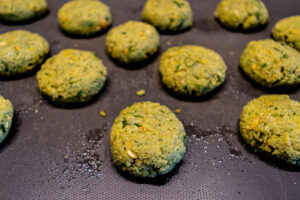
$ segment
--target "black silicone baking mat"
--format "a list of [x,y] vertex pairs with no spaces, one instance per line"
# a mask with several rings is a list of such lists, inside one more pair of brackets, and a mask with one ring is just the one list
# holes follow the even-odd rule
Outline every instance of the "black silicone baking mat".
[[[214,20],[213,15],[218,0],[190,0],[194,13],[194,28],[182,33],[171,35],[161,34],[161,47],[159,55],[140,69],[130,70],[120,67],[113,62],[106,53],[105,44],[105,34],[93,38],[85,39],[67,37],[59,29],[56,18],[57,12],[66,0],[48,0],[50,10],[49,14],[40,20],[24,25],[0,25],[0,33],[18,29],[24,29],[39,33],[49,41],[52,55],[66,48],[77,48],[95,51],[107,67],[109,79],[105,88],[96,100],[84,107],[69,109],[55,107],[41,96],[38,90],[34,74],[21,79],[0,80],[0,94],[12,101],[15,109],[15,116],[12,130],[8,138],[0,147],[0,199],[6,200],[67,199],[77,200],[88,199],[241,199],[300,199],[300,172],[292,169],[279,167],[273,162],[267,162],[259,156],[251,153],[238,137],[238,119],[243,106],[250,100],[269,92],[251,84],[243,77],[237,66],[241,52],[249,41],[270,37],[271,30],[276,21],[284,17],[300,14],[300,0],[266,0],[265,3],[270,13],[270,20],[268,26],[259,32],[251,33],[232,32],[223,28]],[[110,128],[114,119],[123,108],[136,102],[145,100],[159,102],[173,110],[178,109],[182,110],[178,117],[183,121],[188,135],[187,152],[181,164],[169,175],[153,181],[141,181],[119,174],[113,165],[110,154]],[[171,46],[183,44],[197,44],[213,49],[222,55],[228,66],[227,79],[223,87],[209,98],[196,101],[189,101],[178,99],[167,92],[160,81],[158,66],[161,53]],[[105,0],[112,9],[114,27],[128,20],[140,20],[144,0]],[[138,89],[146,89],[145,97],[139,97],[134,94]],[[290,93],[291,98],[300,100],[300,92],[297,90]],[[107,114],[106,118],[100,117],[99,110],[104,110]]]

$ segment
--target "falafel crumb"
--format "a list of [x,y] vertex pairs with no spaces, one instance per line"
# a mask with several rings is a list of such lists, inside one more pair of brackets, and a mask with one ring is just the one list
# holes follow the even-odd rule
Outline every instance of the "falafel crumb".
[[175,113],[179,113],[178,114],[181,112],[181,109],[177,109],[176,108]]
[[102,117],[106,117],[107,116],[105,112],[102,110],[101,109],[100,114]]
[[146,90],[138,90],[136,93],[136,95],[140,96],[144,96],[146,92],[144,91]]

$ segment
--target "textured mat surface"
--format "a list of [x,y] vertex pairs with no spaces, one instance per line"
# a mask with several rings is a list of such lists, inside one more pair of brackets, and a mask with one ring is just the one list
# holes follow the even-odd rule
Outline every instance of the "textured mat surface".
[[[270,21],[267,27],[259,32],[251,33],[231,32],[221,27],[213,18],[213,12],[219,0],[190,0],[195,16],[194,28],[182,33],[173,35],[161,35],[161,44],[160,55],[140,69],[130,70],[125,69],[112,62],[105,50],[105,34],[89,39],[72,38],[65,35],[60,31],[56,19],[56,12],[66,0],[49,0],[50,13],[36,22],[24,25],[0,25],[0,33],[18,29],[24,29],[40,33],[50,42],[52,55],[65,48],[77,48],[95,51],[108,68],[109,80],[103,92],[96,100],[82,108],[65,109],[56,107],[43,98],[38,91],[35,75],[30,75],[22,79],[0,80],[0,94],[11,100],[15,109],[15,117],[12,131],[7,139],[0,147],[0,199],[10,200],[25,199],[70,199],[74,200],[89,199],[228,199],[274,199],[293,200],[300,199],[300,172],[286,167],[281,167],[254,154],[243,144],[238,135],[238,119],[243,106],[250,100],[271,91],[265,91],[246,80],[238,68],[238,63],[241,52],[250,40],[269,38],[273,26],[279,19],[287,16],[299,14],[300,8],[299,0],[265,0],[270,13]],[[187,146],[188,150],[182,163],[168,176],[150,181],[139,180],[119,173],[115,168],[111,160],[109,142],[109,132],[114,119],[122,109],[134,102],[148,100],[159,102],[174,110],[179,108],[183,111],[177,116],[184,122],[188,136]],[[160,81],[158,66],[161,53],[171,46],[183,44],[197,44],[213,49],[222,55],[228,66],[227,80],[223,87],[209,98],[197,101],[180,100],[167,92]],[[111,6],[114,20],[113,27],[130,19],[140,20],[141,11],[144,1],[138,0],[106,0],[107,5]],[[139,97],[134,94],[138,89],[146,89],[145,97]],[[300,93],[299,90],[289,93],[293,99],[300,100]],[[104,110],[107,114],[106,118],[100,117],[99,110]]]

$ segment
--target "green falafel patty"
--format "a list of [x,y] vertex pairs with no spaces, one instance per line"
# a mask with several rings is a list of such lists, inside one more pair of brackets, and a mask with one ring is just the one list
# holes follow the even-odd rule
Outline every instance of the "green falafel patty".
[[7,76],[12,75],[16,75],[25,73],[40,65],[44,60],[46,56],[49,52],[49,46],[47,41],[43,37],[38,34],[35,34],[27,31],[21,30],[16,30],[18,31],[13,31],[5,33],[0,35],[0,75]]
[[47,12],[48,7],[47,2],[46,0],[0,0],[0,21],[12,22],[16,22],[27,21],[39,16],[40,16]]
[[276,40],[287,43],[290,46],[300,51],[300,15],[296,16],[292,16],[287,18],[285,18],[276,23],[275,26],[272,31],[273,38]]
[[56,55],[50,58],[42,65],[41,70],[37,74],[38,86],[41,92],[51,98],[52,101],[58,103],[76,103],[85,102],[89,100],[101,90],[106,80],[107,71],[101,60],[92,52],[88,51],[79,50],[71,49],[65,49],[60,52]]
[[188,1],[184,0],[148,0],[145,5],[142,14],[142,19],[147,22],[155,26],[158,30],[163,31],[168,31],[173,32],[182,30],[192,26],[193,20],[193,14],[192,10]]
[[288,163],[300,166],[300,103],[292,100],[286,95],[265,95],[251,101],[244,107],[240,117],[240,132],[244,141],[255,150],[262,152],[267,155],[274,156],[283,160]]
[[256,28],[266,24],[268,20],[269,16],[268,11],[264,4],[261,0],[222,0],[218,5],[215,12],[215,18],[219,20],[222,24],[228,28],[233,29],[237,29],[241,27],[244,30]]
[[0,145],[2,142],[7,136],[10,130],[12,122],[13,116],[13,107],[10,101],[5,99],[1,96],[0,97]]
[[259,84],[265,87],[269,87],[269,88],[282,86],[286,87],[295,86],[300,83],[300,53],[296,50],[287,45],[276,42],[270,39],[265,39],[267,40],[252,41],[248,44],[246,48],[243,52],[240,59],[240,66],[246,75]]
[[149,102],[140,102],[125,108],[115,120],[111,130],[111,151],[114,162],[118,168],[131,174],[140,177],[154,177],[158,175],[165,174],[172,170],[176,164],[180,162],[186,150],[185,144],[186,136],[183,124],[181,122],[170,109],[157,103]]
[[155,28],[153,26],[146,23],[135,21],[129,21],[110,30],[107,36],[106,41],[107,50],[111,57],[121,62],[126,64],[135,63],[143,61],[147,59],[157,52],[160,44],[159,35]]
[[109,7],[105,4],[97,0],[73,0],[68,2],[62,6],[58,13],[58,20],[60,25],[63,30],[73,35],[88,36],[104,30],[111,25],[112,21],[112,16]]
[[159,69],[162,76],[162,81],[168,88],[172,90],[176,93],[181,95],[190,96],[200,96],[210,92],[219,86],[223,83],[225,79],[227,66],[220,55],[212,50],[200,46],[187,45],[181,46],[173,47],[164,52],[162,56],[160,61],[160,65]]

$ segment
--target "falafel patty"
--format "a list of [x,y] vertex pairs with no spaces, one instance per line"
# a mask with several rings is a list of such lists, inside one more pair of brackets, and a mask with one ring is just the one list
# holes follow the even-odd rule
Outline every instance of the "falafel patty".
[[272,31],[273,38],[278,41],[279,41],[283,42],[296,49],[299,51],[300,51],[300,15],[296,16],[292,16],[287,18],[285,18],[276,23]]
[[60,25],[63,30],[73,35],[88,36],[102,31],[106,29],[111,25],[112,21],[112,16],[109,7],[105,4],[97,0],[73,0],[68,2],[62,6],[58,13],[58,20]]
[[81,50],[71,49],[65,49],[60,52],[56,55],[50,58],[42,65],[41,70],[37,74],[38,86],[41,92],[49,97],[53,102],[58,103],[77,103],[86,102],[89,100],[101,90],[106,80],[107,71],[101,60],[96,56],[94,52]]
[[270,156],[274,156],[288,163],[300,166],[300,103],[291,99],[286,95],[265,95],[251,101],[244,107],[240,117],[240,132],[244,141],[255,150]]
[[142,13],[142,17],[143,21],[147,22],[155,26],[159,31],[168,32],[173,32],[180,31],[192,26],[193,20],[193,14],[192,10],[188,1],[184,0],[148,0],[145,5]]
[[265,87],[273,88],[276,87],[289,87],[298,85],[300,82],[300,53],[296,50],[285,44],[280,43],[270,39],[265,40],[251,41],[247,46],[243,52],[240,59],[240,66],[244,73],[253,80],[257,83]]
[[222,0],[218,5],[215,12],[215,18],[219,20],[225,27],[232,29],[237,29],[241,27],[244,30],[256,28],[265,25],[268,21],[269,16],[268,11],[264,4],[261,0]]
[[114,162],[118,168],[132,175],[140,177],[154,177],[158,175],[165,174],[171,171],[175,165],[179,163],[183,156],[186,150],[185,144],[186,136],[183,124],[181,122],[170,109],[157,103],[147,101],[136,103],[124,109],[115,120],[111,130],[111,151]]
[[13,116],[13,107],[10,101],[5,99],[1,96],[0,97],[0,145],[2,142],[7,136],[10,130],[12,122]]
[[217,53],[212,50],[208,49],[204,47],[191,45],[181,46],[173,47],[164,52],[162,56],[160,61],[160,65],[159,69],[162,76],[162,82],[170,89],[174,91],[174,93],[185,96],[200,96],[206,94],[210,92],[219,86],[224,82],[226,75],[226,71],[227,67],[221,56]]
[[9,32],[0,35],[0,75],[4,76],[17,75],[25,73],[40,65],[44,60],[46,56],[49,52],[49,45],[47,41],[43,37],[38,34],[32,33],[28,31],[22,30],[18,30]]
[[159,35],[155,28],[151,25],[146,23],[135,21],[129,21],[125,23],[111,29],[108,34],[106,38],[106,44],[107,50],[111,57],[123,63],[127,64],[140,62],[145,60],[149,58],[158,51],[160,43]]
[[0,0],[0,21],[11,22],[18,22],[27,21],[42,15],[46,13],[48,9],[47,1],[45,0]]

